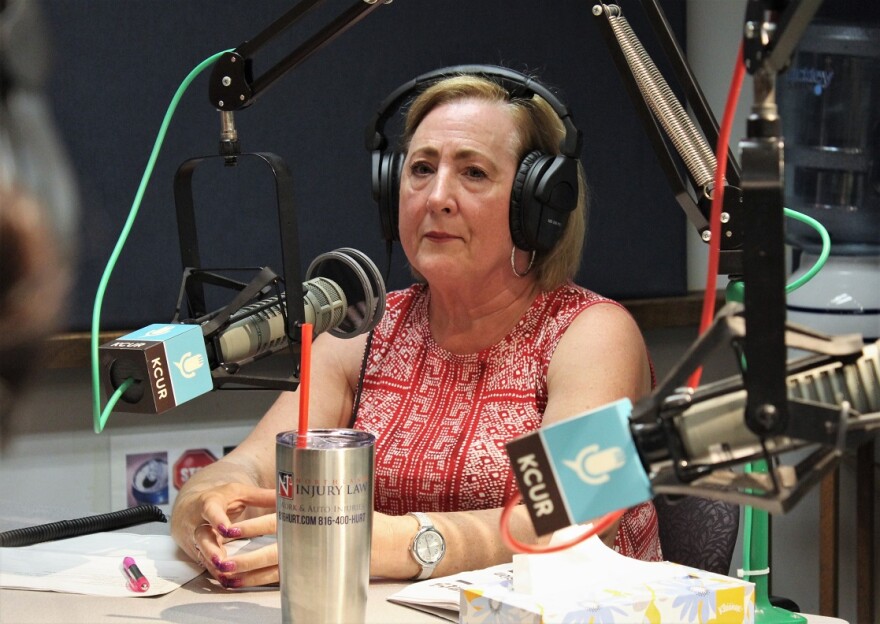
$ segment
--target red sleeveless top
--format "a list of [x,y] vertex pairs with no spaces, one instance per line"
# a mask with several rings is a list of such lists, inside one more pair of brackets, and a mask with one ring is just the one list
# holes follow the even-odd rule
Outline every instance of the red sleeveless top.
[[[567,327],[580,312],[598,302],[617,304],[577,285],[570,284],[538,296],[511,332],[500,343],[474,354],[460,355],[444,350],[433,341],[428,320],[429,288],[422,284],[388,294],[385,314],[376,328],[366,363],[360,401],[354,427],[376,434],[375,503],[377,511],[399,516],[410,511],[439,512],[501,507],[517,491],[505,447],[507,441],[540,427],[547,402],[547,372],[552,355]],[[656,513],[651,502],[634,507],[623,516],[614,547],[624,555],[646,560],[661,560]]]

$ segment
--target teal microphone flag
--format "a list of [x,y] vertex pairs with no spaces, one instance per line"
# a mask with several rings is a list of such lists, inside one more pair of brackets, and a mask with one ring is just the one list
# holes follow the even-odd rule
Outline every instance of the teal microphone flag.
[[104,344],[99,348],[103,384],[106,392],[109,396],[129,377],[136,381],[123,395],[115,408],[120,411],[158,414],[208,392],[214,388],[204,339],[200,325],[191,324],[152,324]]
[[652,491],[650,481],[641,461],[629,428],[629,416],[632,412],[632,404],[629,399],[622,399],[563,421],[551,424],[508,443],[507,448],[518,486],[538,536],[566,527],[590,521],[617,510],[624,509],[651,499]]

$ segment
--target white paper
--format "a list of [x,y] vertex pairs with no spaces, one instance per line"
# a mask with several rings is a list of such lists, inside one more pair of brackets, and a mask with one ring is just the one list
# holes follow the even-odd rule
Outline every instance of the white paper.
[[[144,597],[164,594],[172,591],[200,575],[204,570],[186,556],[169,535],[143,535],[120,532],[106,532],[41,543],[25,547],[0,548],[0,587],[119,597]],[[130,587],[121,563],[126,556],[134,558],[138,567],[150,583],[150,588],[145,592],[134,592]],[[247,544],[247,539],[226,544],[227,551],[232,554]]]
[[480,570],[463,572],[458,574],[421,581],[411,584],[386,599],[391,602],[426,611],[457,623],[460,609],[460,592],[463,587],[475,585],[489,585],[507,582],[511,583],[512,571],[512,563],[506,563]]

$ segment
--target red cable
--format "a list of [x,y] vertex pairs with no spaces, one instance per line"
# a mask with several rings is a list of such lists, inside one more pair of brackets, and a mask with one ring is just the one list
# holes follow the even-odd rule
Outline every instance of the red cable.
[[607,528],[622,516],[625,510],[619,510],[605,515],[598,522],[594,522],[592,526],[585,534],[563,543],[542,546],[524,543],[517,540],[510,532],[510,515],[522,498],[518,492],[508,500],[503,509],[500,522],[502,539],[506,547],[515,552],[533,554],[544,554],[556,552],[567,549],[582,542]]
[[[710,326],[714,317],[718,267],[719,263],[721,230],[720,218],[723,204],[724,190],[724,177],[726,171],[729,139],[745,71],[743,60],[743,47],[741,42],[719,133],[718,143],[716,147],[716,159],[717,165],[714,178],[714,188],[711,206],[709,254],[707,273],[699,335],[703,334]],[[688,387],[695,389],[699,384],[703,367],[698,367],[689,378]]]
[[[725,174],[727,163],[728,145],[745,71],[743,60],[743,48],[741,42],[719,133],[718,143],[716,147],[716,167],[710,217],[710,241],[707,277],[699,332],[700,336],[708,329],[714,318],[718,266],[720,253],[720,217],[723,204]],[[619,519],[626,510],[619,510],[605,515],[584,534],[566,543],[542,546],[528,544],[518,541],[511,535],[509,525],[511,512],[522,499],[518,491],[504,506],[500,521],[500,529],[503,542],[511,551],[523,553],[536,554],[557,552],[571,547],[602,531]],[[689,387],[694,389],[698,386],[702,372],[702,366],[694,371],[688,382]]]

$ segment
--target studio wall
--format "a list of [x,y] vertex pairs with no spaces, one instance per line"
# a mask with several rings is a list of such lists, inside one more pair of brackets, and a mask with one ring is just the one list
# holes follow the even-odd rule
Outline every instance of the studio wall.
[[[430,69],[462,63],[490,63],[536,74],[569,105],[585,139],[581,157],[590,183],[592,206],[587,246],[577,281],[605,295],[621,299],[680,295],[686,291],[684,215],[674,200],[592,16],[592,4],[573,0],[546,2],[500,0],[413,2],[399,0],[379,8],[275,83],[254,105],[234,115],[243,151],[279,154],[292,172],[302,268],[317,255],[344,246],[362,250],[384,269],[386,254],[370,189],[370,157],[364,146],[364,129],[381,100],[397,86]],[[79,183],[81,199],[78,278],[64,323],[67,330],[88,330],[98,282],[130,211],[171,98],[189,72],[207,58],[255,36],[293,5],[279,0],[236,2],[229,0],[53,0],[43,5],[54,51],[49,96]],[[102,307],[101,328],[122,330],[171,319],[182,279],[173,190],[174,171],[187,159],[218,154],[220,114],[208,103],[208,69],[193,80],[171,120],[130,235],[110,279]],[[271,174],[256,167],[225,168],[219,164],[198,171],[193,188],[204,267],[270,266],[280,272],[280,241]],[[328,0],[254,57],[257,76],[352,5]],[[638,2],[621,3],[631,24],[662,69],[664,60]],[[394,246],[388,288],[404,286],[411,281],[400,248]],[[679,33],[684,33],[684,0],[662,3],[670,22]]]

